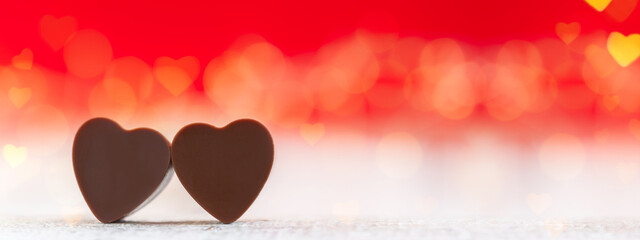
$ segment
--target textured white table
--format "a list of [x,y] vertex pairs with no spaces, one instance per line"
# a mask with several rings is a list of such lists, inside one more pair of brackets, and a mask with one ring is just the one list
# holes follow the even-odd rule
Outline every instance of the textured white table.
[[640,239],[640,219],[559,220],[542,221],[532,219],[526,220],[471,218],[463,219],[407,220],[358,220],[348,223],[332,220],[254,220],[242,221],[231,224],[222,224],[216,221],[194,221],[152,222],[136,221],[108,224],[103,224],[93,220],[85,220],[75,223],[71,223],[60,220],[8,219],[0,222],[0,239],[188,239],[192,240],[199,239],[517,239],[521,240],[534,239]]

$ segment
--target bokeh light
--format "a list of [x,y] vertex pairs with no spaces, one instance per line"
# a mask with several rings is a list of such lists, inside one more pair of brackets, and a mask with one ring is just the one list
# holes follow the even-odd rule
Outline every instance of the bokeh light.
[[79,77],[88,78],[95,77],[104,72],[107,66],[111,61],[113,57],[113,51],[109,40],[102,34],[94,30],[82,30],[77,32],[76,32],[63,49],[63,53],[64,61],[69,71]]
[[26,109],[20,115],[16,130],[20,146],[26,146],[31,154],[42,157],[51,155],[62,149],[67,144],[67,140],[71,133],[69,123],[64,113],[54,106],[48,105],[36,105]]
[[140,59],[132,56],[114,59],[107,67],[105,74],[105,79],[119,79],[128,83],[134,88],[136,97],[140,100],[146,100],[152,95],[154,88],[154,77],[150,66]]
[[65,16],[58,18],[54,16],[50,15],[46,15],[42,17],[39,23],[39,31],[41,36],[46,43],[55,51],[59,50],[67,43],[69,39],[77,29],[78,25],[76,19],[70,16]]
[[[186,18],[178,9],[166,9],[168,19],[154,20],[150,4],[122,16],[117,8],[111,19],[70,11],[34,11],[23,16],[31,21],[17,20],[0,29],[5,35],[0,41],[0,205],[31,205],[35,199],[51,199],[48,206],[69,225],[81,224],[89,213],[74,182],[70,153],[76,129],[91,117],[110,117],[126,128],[151,127],[170,140],[183,125],[199,121],[221,127],[239,118],[254,118],[267,126],[275,142],[276,161],[270,181],[256,204],[271,206],[268,210],[252,209],[247,214],[295,214],[299,212],[322,213],[345,224],[379,213],[395,216],[410,215],[424,217],[455,213],[491,214],[510,213],[529,215],[541,221],[538,229],[557,236],[565,230],[565,220],[548,217],[566,213],[583,214],[596,212],[637,213],[637,194],[633,194],[640,183],[640,161],[634,149],[640,139],[640,36],[636,28],[637,0],[583,0],[577,12],[548,20],[546,12],[524,22],[501,20],[485,26],[486,18],[508,17],[499,14],[481,19],[455,13],[451,19],[427,23],[395,13],[401,9],[391,8],[343,23],[339,14],[310,24],[293,22],[283,30],[268,27],[276,21],[288,22],[283,13],[273,13],[274,18],[257,22],[258,13],[225,29],[226,21],[204,26],[200,23],[222,15],[207,11],[207,17]],[[178,184],[167,194],[170,201],[190,199]],[[176,204],[160,197],[160,203],[151,211]],[[199,213],[191,205],[181,205],[180,211]],[[137,23],[148,17],[154,25]],[[423,11],[424,18],[439,14]],[[248,29],[255,21],[261,26]],[[5,207],[0,214],[14,210]]]
[[386,175],[393,178],[406,178],[410,177],[418,171],[422,163],[423,153],[422,147],[420,146],[419,141],[409,134],[402,132],[396,132],[394,133],[389,133],[382,138],[377,146],[375,154],[375,160],[380,170]]
[[160,84],[166,88],[169,92],[175,96],[179,95],[188,88],[199,74],[200,70],[200,63],[195,57],[187,56],[177,60],[167,57],[161,57],[155,60],[153,71],[156,78]]
[[577,137],[566,134],[554,134],[545,140],[540,147],[539,154],[539,163],[542,171],[550,177],[554,179],[563,181],[572,179],[578,176],[583,170],[586,158],[586,152],[582,143]]
[[93,88],[89,96],[88,102],[90,114],[94,117],[106,117],[114,119],[120,122],[127,122],[134,115],[137,105],[137,99],[134,90],[128,82],[115,78],[107,78]]

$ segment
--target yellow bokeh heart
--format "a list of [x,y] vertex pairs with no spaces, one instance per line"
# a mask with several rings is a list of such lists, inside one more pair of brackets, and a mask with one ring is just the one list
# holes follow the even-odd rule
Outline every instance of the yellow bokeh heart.
[[609,36],[607,43],[607,47],[609,52],[612,56],[621,66],[625,67],[629,65],[637,59],[640,55],[640,34],[630,34],[629,36],[625,36],[618,32],[612,32]]
[[321,139],[325,132],[325,128],[323,124],[321,123],[317,123],[315,124],[302,124],[300,127],[300,133],[303,139],[309,143],[311,145],[313,145]]
[[27,157],[27,148],[25,147],[17,147],[11,144],[8,144],[4,146],[3,151],[3,155],[5,159],[6,162],[13,168],[17,167],[25,161]]
[[29,70],[32,68],[33,62],[33,54],[32,50],[26,48],[21,51],[21,53],[17,55],[12,58],[12,63],[15,68],[25,70]]
[[538,194],[532,193],[527,195],[526,200],[527,204],[531,210],[531,211],[537,215],[540,215],[546,211],[549,207],[551,205],[552,199],[551,195],[545,193],[543,194]]
[[30,100],[32,93],[31,89],[29,88],[22,88],[12,87],[9,91],[9,98],[10,100],[16,108],[20,108]]
[[561,22],[556,24],[556,33],[559,37],[565,44],[569,44],[578,37],[579,33],[580,35],[581,28],[580,24],[576,22],[568,23],[563,23]]
[[612,0],[585,0],[589,5],[598,11],[601,12],[606,9],[609,4],[610,4]]
[[187,56],[177,60],[167,57],[160,57],[155,62],[153,72],[156,78],[160,83],[163,86],[174,96],[178,96],[190,86],[191,86],[195,79],[198,75],[200,70],[200,64],[197,58],[191,56]]

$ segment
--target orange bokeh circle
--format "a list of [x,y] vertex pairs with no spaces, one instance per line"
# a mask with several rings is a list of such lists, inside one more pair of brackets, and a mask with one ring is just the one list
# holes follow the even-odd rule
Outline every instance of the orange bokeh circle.
[[63,55],[64,61],[69,71],[76,76],[84,78],[89,78],[97,76],[103,73],[113,57],[113,53],[111,45],[108,39],[102,34],[94,30],[82,30],[77,32],[76,32],[63,49]]

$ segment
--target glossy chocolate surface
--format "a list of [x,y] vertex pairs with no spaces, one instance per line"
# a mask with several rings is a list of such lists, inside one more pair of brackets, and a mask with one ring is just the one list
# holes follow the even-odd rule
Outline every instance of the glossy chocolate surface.
[[127,131],[123,129],[114,121],[104,118],[94,118],[84,123],[77,132],[73,145],[73,165],[77,181],[83,196],[89,207],[98,220],[105,223],[117,221],[137,210],[152,199],[166,186],[172,175],[170,144],[161,134],[154,130],[142,128]]
[[267,129],[257,121],[246,119],[233,122],[222,128],[217,128],[207,124],[197,123],[186,126],[179,131],[172,142],[172,159],[176,174],[185,188],[198,204],[213,216],[224,223],[231,223],[241,217],[254,201],[263,187],[270,173],[274,156],[274,147],[272,139]]

